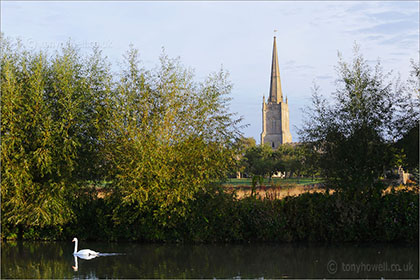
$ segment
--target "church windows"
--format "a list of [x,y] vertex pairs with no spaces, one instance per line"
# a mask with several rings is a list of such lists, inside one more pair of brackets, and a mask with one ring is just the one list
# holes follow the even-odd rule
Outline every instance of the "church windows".
[[275,148],[275,144],[276,143],[272,142],[272,148]]

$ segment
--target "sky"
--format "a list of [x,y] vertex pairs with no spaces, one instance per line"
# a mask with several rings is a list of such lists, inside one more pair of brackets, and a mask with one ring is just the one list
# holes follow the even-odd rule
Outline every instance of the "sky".
[[338,76],[335,70],[338,50],[348,62],[352,59],[354,42],[360,45],[361,53],[373,66],[379,58],[385,71],[392,71],[395,75],[400,74],[403,81],[407,79],[410,71],[410,59],[419,60],[419,1],[295,1],[128,1],[92,1],[88,2],[76,1],[44,2],[30,1],[1,1],[1,31],[6,37],[20,38],[26,46],[33,49],[48,48],[52,50],[57,49],[69,39],[83,51],[89,52],[93,44],[98,44],[114,66],[118,63],[131,44],[139,50],[141,61],[147,69],[157,65],[163,46],[169,57],[180,57],[182,64],[195,70],[196,80],[201,81],[211,73],[223,68],[229,71],[233,87],[231,94],[231,111],[243,117],[243,124],[249,124],[243,130],[245,137],[254,137],[259,144],[262,127],[262,95],[268,96],[269,91],[273,36],[276,29],[278,55],[283,95],[288,97],[291,130],[293,141],[298,141],[297,129],[301,126],[304,116],[301,109],[309,105],[314,83],[320,86],[321,92],[328,97],[335,89],[334,83]]

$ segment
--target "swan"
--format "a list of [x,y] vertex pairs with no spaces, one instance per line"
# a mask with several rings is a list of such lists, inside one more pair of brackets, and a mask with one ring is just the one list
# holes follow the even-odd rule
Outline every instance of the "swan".
[[84,259],[89,259],[93,258],[97,256],[99,256],[100,253],[89,249],[85,249],[78,251],[77,250],[78,244],[78,240],[75,236],[75,238],[73,238],[72,242],[75,242],[75,245],[73,255],[76,256],[80,257]]

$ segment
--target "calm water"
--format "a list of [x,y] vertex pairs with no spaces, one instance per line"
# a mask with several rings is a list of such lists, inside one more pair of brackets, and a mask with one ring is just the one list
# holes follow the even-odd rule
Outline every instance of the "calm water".
[[182,245],[119,243],[97,243],[80,241],[79,249],[87,248],[106,253],[125,253],[125,255],[99,257],[91,260],[77,259],[77,272],[73,254],[73,243],[43,242],[1,242],[1,278],[192,278],[382,278],[419,278],[419,256],[418,245],[408,244],[346,244],[336,245],[314,244],[250,244],[206,245]]

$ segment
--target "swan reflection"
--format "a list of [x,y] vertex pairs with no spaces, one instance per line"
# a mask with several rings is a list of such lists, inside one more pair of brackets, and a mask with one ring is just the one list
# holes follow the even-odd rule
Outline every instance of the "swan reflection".
[[72,267],[74,271],[78,271],[78,258],[86,260],[90,260],[95,258],[99,256],[96,255],[74,255],[74,261],[75,265],[73,266]]

